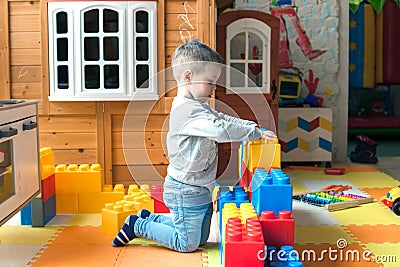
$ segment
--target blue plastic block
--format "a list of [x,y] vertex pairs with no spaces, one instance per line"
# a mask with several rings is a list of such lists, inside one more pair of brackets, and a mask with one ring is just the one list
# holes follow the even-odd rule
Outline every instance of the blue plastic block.
[[51,219],[55,217],[56,213],[56,196],[54,195],[44,203],[44,224],[47,224]]
[[30,203],[22,209],[20,214],[21,216],[21,225],[32,225],[32,218],[31,203]]
[[274,211],[275,216],[279,216],[279,211],[285,210],[292,211],[292,186],[290,183],[290,179],[282,170],[278,169],[272,169],[269,174],[265,169],[256,169],[253,175],[251,188],[252,190],[252,203],[258,215],[260,216],[261,212],[267,210]]

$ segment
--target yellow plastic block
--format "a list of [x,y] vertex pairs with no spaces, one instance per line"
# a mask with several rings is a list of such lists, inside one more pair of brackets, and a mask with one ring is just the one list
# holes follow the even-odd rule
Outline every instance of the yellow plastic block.
[[150,212],[154,212],[154,199],[152,199],[150,195],[141,190],[137,192],[132,192],[124,197],[124,201],[130,202],[134,203],[135,207],[137,207],[138,210],[142,209],[146,209],[150,211]]
[[78,212],[78,198],[77,193],[72,193],[70,194],[57,194],[56,197],[56,213],[59,214],[77,214]]
[[49,177],[53,174],[54,174],[55,169],[54,158],[54,154],[51,148],[49,147],[45,147],[40,149],[40,171],[41,179],[43,180]]
[[281,148],[277,138],[271,141],[265,139],[249,142],[247,145],[247,150],[244,155],[248,158],[243,158],[250,172],[253,172],[254,168],[261,167],[266,169],[273,168],[281,168]]
[[100,213],[107,202],[108,203],[120,201],[124,199],[124,193],[122,192],[101,192],[97,193],[82,193],[78,194],[78,213]]
[[92,164],[94,165],[84,164],[81,165],[73,164],[68,165],[62,164],[56,166],[55,173],[56,194],[86,193],[101,192],[102,186],[102,175],[101,168],[99,164]]
[[135,214],[139,211],[134,208],[132,204],[127,203],[120,205],[122,204],[107,203],[102,210],[102,232],[113,235],[117,234],[123,225],[126,217],[132,214]]

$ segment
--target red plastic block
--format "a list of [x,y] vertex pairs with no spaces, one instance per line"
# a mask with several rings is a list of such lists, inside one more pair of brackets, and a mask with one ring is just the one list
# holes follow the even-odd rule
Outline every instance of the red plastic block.
[[55,195],[55,175],[54,173],[52,174],[46,178],[41,180],[41,187],[43,203],[45,202]]
[[170,211],[165,205],[163,199],[163,188],[159,185],[152,185],[151,188],[151,198],[154,199],[154,212],[157,213],[169,213]]
[[224,267],[240,267],[245,266],[260,267],[264,267],[263,255],[264,257],[264,242],[261,224],[258,218],[248,218],[246,221],[246,227],[244,230],[240,218],[230,218],[226,225],[224,255]]
[[260,217],[260,221],[264,237],[265,244],[268,246],[274,246],[278,249],[282,246],[288,245],[290,246],[294,246],[294,220],[290,211],[280,211],[278,217],[275,216],[273,211],[263,211]]

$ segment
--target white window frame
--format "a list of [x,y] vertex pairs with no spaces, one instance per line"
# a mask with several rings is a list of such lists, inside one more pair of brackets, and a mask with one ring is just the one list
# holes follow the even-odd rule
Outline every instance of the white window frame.
[[[156,79],[157,67],[157,1],[77,1],[67,1],[65,2],[48,2],[49,51],[50,101],[112,101],[135,100],[155,100],[159,98]],[[100,89],[85,89],[84,73],[85,61],[83,57],[84,44],[83,39],[87,36],[95,36],[100,38],[99,47],[100,59],[96,65],[100,66]],[[85,12],[92,9],[109,9],[118,12],[118,33],[83,33],[83,17]],[[119,56],[117,61],[106,62],[102,60],[103,50],[103,39],[107,36],[118,36],[118,46]],[[105,89],[104,84],[103,67],[105,63],[119,66],[119,87],[114,89]],[[145,61],[136,61],[135,56],[135,37],[148,37],[149,59]],[[149,75],[148,88],[136,88],[136,64],[146,64],[149,68]],[[148,33],[135,33],[135,15],[136,11],[147,11],[149,20]],[[58,89],[57,70],[58,65],[68,65],[69,89]],[[60,36],[68,39],[68,61],[57,62],[57,40]],[[67,12],[68,33],[64,34],[56,34],[56,15],[60,12]],[[100,11],[99,25],[102,25],[103,18]]]
[[[270,70],[271,48],[271,28],[264,23],[256,19],[250,18],[243,18],[245,19],[240,19],[228,25],[227,28],[226,55],[226,64],[228,67],[226,71],[227,94],[257,94],[261,93],[266,94],[270,94]],[[245,46],[246,56],[249,52],[248,43],[248,33],[252,33],[258,36],[263,42],[262,58],[257,60],[251,59],[247,56],[243,59],[231,59],[230,48],[231,40],[239,33],[246,33],[246,42]],[[230,77],[230,67],[231,63],[245,63],[245,86],[241,87],[232,87]],[[249,67],[248,66],[249,63],[262,63],[262,87],[252,86],[247,86],[249,81],[252,81],[248,76]]]

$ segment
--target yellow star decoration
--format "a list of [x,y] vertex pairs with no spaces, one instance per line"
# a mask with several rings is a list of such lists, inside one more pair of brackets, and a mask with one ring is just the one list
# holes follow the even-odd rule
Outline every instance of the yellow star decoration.
[[356,27],[357,25],[356,21],[355,20],[351,20],[349,23],[350,30],[351,29],[352,29]]
[[353,51],[357,49],[357,43],[354,42],[350,42],[349,47],[350,50]]
[[349,65],[349,71],[351,72],[355,70],[356,69],[356,65],[352,63],[350,64]]
[[325,96],[329,97],[333,95],[333,90],[329,87],[327,87],[324,92]]

